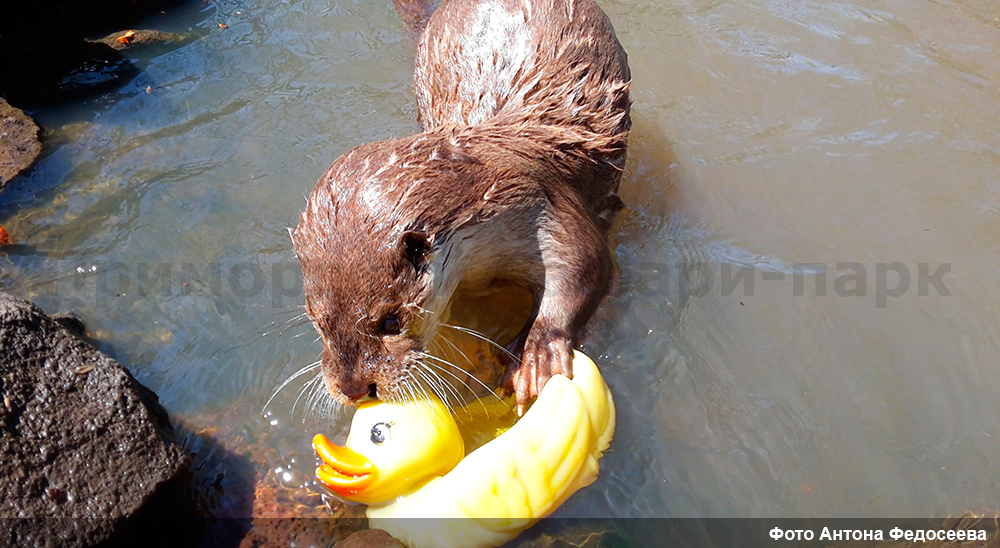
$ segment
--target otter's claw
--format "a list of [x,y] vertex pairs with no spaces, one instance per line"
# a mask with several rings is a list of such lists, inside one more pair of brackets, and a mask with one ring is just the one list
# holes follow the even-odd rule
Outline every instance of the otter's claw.
[[503,385],[515,392],[518,416],[522,416],[528,404],[539,395],[547,382],[554,374],[562,374],[572,379],[572,364],[573,352],[570,339],[557,330],[540,330],[534,329],[528,334],[520,365],[511,362],[508,366]]

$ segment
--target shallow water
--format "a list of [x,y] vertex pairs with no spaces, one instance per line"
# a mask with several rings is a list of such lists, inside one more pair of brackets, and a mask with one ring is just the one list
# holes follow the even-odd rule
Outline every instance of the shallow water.
[[[597,484],[571,498],[562,516],[943,516],[1000,508],[998,320],[1000,244],[1000,5],[990,1],[787,2],[691,0],[667,3],[602,1],[630,55],[635,122],[615,239],[622,281],[593,322],[586,350],[602,367],[619,405],[619,427]],[[416,132],[411,45],[389,2],[300,1],[196,4],[150,22],[167,31],[193,31],[202,38],[169,52],[138,60],[144,72],[121,90],[89,101],[31,112],[48,131],[45,156],[31,172],[0,193],[0,222],[20,243],[0,254],[0,287],[32,299],[50,313],[73,310],[181,422],[225,410],[246,417],[249,430],[273,431],[277,451],[308,453],[308,439],[317,431],[342,432],[347,420],[311,412],[305,374],[276,394],[266,420],[257,419],[280,382],[316,359],[321,348],[301,314],[299,271],[287,235],[313,184],[335,157],[362,143]]]

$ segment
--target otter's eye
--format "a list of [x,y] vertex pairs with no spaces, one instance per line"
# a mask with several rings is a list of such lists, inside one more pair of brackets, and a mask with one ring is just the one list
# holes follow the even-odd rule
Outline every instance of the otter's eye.
[[377,445],[382,445],[385,441],[389,440],[391,436],[390,434],[391,428],[390,424],[384,422],[380,422],[373,426],[371,430],[371,441]]
[[401,325],[397,316],[388,316],[382,320],[381,327],[382,333],[386,335],[395,335],[400,333],[401,329]]

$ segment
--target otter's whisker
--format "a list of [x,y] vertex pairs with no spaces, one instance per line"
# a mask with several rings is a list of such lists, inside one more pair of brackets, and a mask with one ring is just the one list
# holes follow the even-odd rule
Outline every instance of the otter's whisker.
[[304,404],[305,408],[302,419],[303,424],[310,419],[318,416],[322,417],[327,411],[328,403],[324,397],[326,392],[323,388],[323,383],[314,377],[308,390],[308,395]]
[[[458,377],[452,374],[443,368],[432,363],[420,361],[419,363],[425,367],[425,371],[429,374],[432,374],[440,380],[440,384],[443,388],[442,393],[449,393],[455,396],[456,400],[460,401],[464,407],[468,402],[465,399],[453,385],[447,381],[437,373],[432,370],[426,368],[429,367],[435,367],[450,375],[460,382],[463,382]],[[450,403],[449,398],[441,398],[444,403],[450,408],[454,409],[456,407]]]
[[406,377],[399,384],[405,389],[407,396],[403,398],[403,402],[416,397],[416,387],[419,382],[414,375],[413,368],[412,366],[406,370]]
[[400,380],[398,385],[399,389],[391,393],[387,396],[385,401],[392,403],[406,402],[414,394],[408,378],[412,377],[412,372],[406,371],[407,377]]
[[482,340],[498,349],[515,361],[517,362],[521,361],[517,357],[502,345],[485,336],[485,335],[472,329],[460,326],[448,324],[441,324],[442,327],[447,327],[465,333]]
[[[261,337],[271,336],[276,333],[282,335],[294,327],[301,325],[299,322],[304,319],[308,321],[308,314],[304,311],[286,320],[283,322],[273,330],[262,333]],[[303,310],[304,306],[299,308]]]
[[311,370],[321,365],[321,360],[317,360],[317,361],[303,367],[291,375],[275,389],[265,404],[264,409],[267,409],[273,399],[284,387],[297,378],[307,373]]
[[[495,391],[482,381],[473,375],[469,374],[469,377],[474,380],[490,394],[494,396],[497,400],[502,402],[503,400]],[[464,370],[445,360],[429,354],[424,354],[425,357],[436,360],[444,364],[464,372]],[[468,388],[472,391],[471,387]]]
[[[417,371],[424,380],[424,381],[437,398],[448,405],[448,399],[447,394],[441,385],[442,380],[434,379],[438,376],[432,371],[420,369],[418,367]],[[420,385],[425,396],[429,397],[423,385]],[[426,368],[426,365],[420,364],[421,365]]]
[[455,351],[450,354],[454,359],[456,351],[462,356],[470,366],[470,371],[476,368],[474,363],[472,361],[459,347],[446,337],[443,336],[436,332],[433,336],[438,337],[443,340]]
[[435,314],[435,312],[431,310],[422,307],[417,304],[413,303],[406,306],[409,308],[415,308],[419,313],[427,315],[431,315]]
[[[430,361],[422,362],[426,365],[437,368],[457,381],[469,391],[469,393],[474,393],[470,385],[453,373],[445,368]],[[456,388],[448,383],[448,385],[455,392],[457,396],[463,403],[463,405],[467,405],[469,403],[458,392]],[[465,371],[440,358],[432,356],[433,360],[447,364],[463,372]]]
[[332,420],[337,420],[342,415],[343,407],[337,400],[330,395],[325,386],[320,375],[317,375],[311,382],[309,393],[305,403],[306,410],[303,414],[302,423],[306,423],[309,419]]
[[431,354],[435,355],[439,355],[444,353],[443,349],[436,339],[438,338],[436,333],[435,336],[428,342],[427,347]]
[[[425,359],[429,359],[449,365],[464,373],[466,371],[439,356],[430,355],[424,352],[418,352],[417,356]],[[427,366],[427,365],[435,367],[450,375],[472,393],[472,387],[467,384],[460,378],[454,374],[440,366],[433,363],[427,362],[420,360],[420,364]],[[444,382],[444,377],[434,374]],[[447,386],[451,386],[451,383],[446,382]]]
[[[434,353],[421,352],[417,354],[424,357],[438,361],[472,377],[489,391],[489,387],[485,385],[477,378],[468,371],[459,367],[444,357],[455,359],[455,353],[456,351],[464,357],[472,369],[475,368],[473,362],[447,338],[435,332],[433,340],[427,345]],[[438,342],[438,337],[450,345],[450,349],[441,346]],[[471,393],[476,394],[468,384],[463,383],[468,388]]]
[[[423,399],[430,399],[431,396],[428,392],[428,387],[421,383],[420,380],[415,378],[415,382],[416,381],[414,390],[419,392]],[[426,378],[426,374],[421,370],[417,369],[417,373],[419,373],[422,378]],[[434,387],[430,389],[434,392]]]
[[[291,414],[294,418],[295,410],[300,400],[306,393],[314,390],[322,378],[321,372],[316,374],[316,375],[305,384],[292,404]],[[305,422],[306,417],[303,413],[303,422]],[[308,403],[311,396],[306,398]]]
[[340,419],[343,414],[344,406],[331,397],[327,396],[323,400],[325,403],[325,416],[328,421],[332,422]]
[[[453,377],[465,386],[470,392],[474,393],[469,385],[461,380],[461,379],[441,366],[428,362],[428,364],[439,369]],[[488,392],[502,402],[503,400],[488,387],[471,374],[470,377],[472,378],[484,386]],[[430,358],[460,370],[465,372],[453,364],[439,358],[430,355]],[[477,400],[482,407],[488,418],[489,412],[485,404],[481,399],[477,398]],[[468,403],[463,400],[464,407],[468,407]]]
[[367,319],[367,316],[363,314],[354,322],[354,328],[357,333],[362,336],[373,339],[380,339],[376,334],[368,333],[357,326]]
[[430,397],[419,379],[414,375],[414,371],[422,376],[425,374],[417,367],[413,366],[407,373],[410,381],[404,384],[408,396],[403,399],[402,403],[407,407],[415,406],[417,401],[421,399],[418,395],[418,391],[423,397],[422,399],[430,399]]
[[313,387],[307,403],[308,416],[303,418],[303,423],[309,418],[319,417],[317,418],[327,421],[334,421],[339,419],[343,411],[343,406],[326,391],[323,383],[316,383]]
[[[424,388],[414,374],[414,369],[407,370],[408,378],[413,382],[408,382],[404,383],[410,399],[406,400],[406,404],[413,404],[418,398],[418,391],[423,397],[423,399],[429,399],[429,396]],[[417,373],[423,374],[419,369],[416,369]]]

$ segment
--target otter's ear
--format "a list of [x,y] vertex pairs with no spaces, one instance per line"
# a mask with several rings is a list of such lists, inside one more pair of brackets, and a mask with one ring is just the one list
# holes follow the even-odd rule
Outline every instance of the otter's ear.
[[418,273],[423,270],[425,262],[425,258],[431,247],[428,237],[425,233],[418,231],[408,231],[403,233],[400,243],[404,257],[412,264]]

